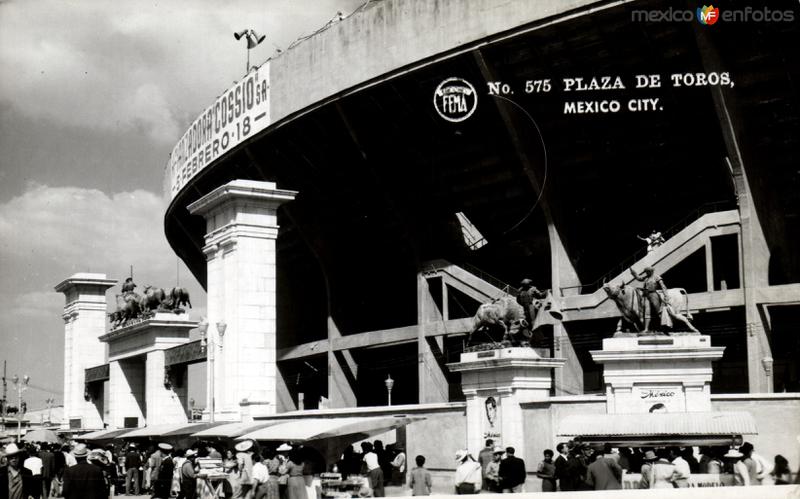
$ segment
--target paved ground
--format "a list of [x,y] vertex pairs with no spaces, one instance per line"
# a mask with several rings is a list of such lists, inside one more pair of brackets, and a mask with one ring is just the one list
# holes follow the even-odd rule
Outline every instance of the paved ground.
[[[404,488],[396,486],[385,486],[386,497],[390,497],[411,496],[411,490],[407,488]],[[130,499],[150,499],[152,495],[127,496],[123,494],[115,494],[114,498],[115,497],[125,498]]]

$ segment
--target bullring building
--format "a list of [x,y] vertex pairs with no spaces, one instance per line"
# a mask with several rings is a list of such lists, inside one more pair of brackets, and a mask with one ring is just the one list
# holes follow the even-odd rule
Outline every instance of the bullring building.
[[[164,172],[169,206],[163,218],[168,242],[208,292],[209,335],[224,321],[224,347],[217,350],[215,384],[227,379],[225,391],[215,386],[217,418],[274,415],[303,408],[348,411],[387,404],[386,377],[393,378],[392,405],[446,412],[463,406],[462,373],[449,367],[464,351],[478,305],[514,293],[524,277],[549,294],[564,320],[546,320],[534,333],[533,346],[542,357],[566,359],[562,367],[552,371],[550,394],[558,404],[591,404],[606,394],[603,367],[591,357],[615,331],[621,314],[603,284],[639,286],[629,271],[652,267],[669,287],[685,289],[694,326],[725,352],[713,365],[711,396],[716,404],[798,403],[776,392],[797,392],[800,314],[800,124],[798,28],[796,2],[773,2],[768,8],[783,15],[782,21],[727,19],[662,20],[672,1],[434,1],[386,0],[368,2],[356,12],[256,67],[202,111],[176,146]],[[642,241],[654,232],[662,233],[656,245]]]

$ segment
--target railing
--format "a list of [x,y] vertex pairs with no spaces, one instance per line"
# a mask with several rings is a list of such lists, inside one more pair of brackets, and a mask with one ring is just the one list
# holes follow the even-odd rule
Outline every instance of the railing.
[[[448,264],[457,266],[481,280],[499,289],[505,294],[515,295],[518,294],[518,289],[506,283],[492,275],[470,264],[464,262],[458,263],[448,261]],[[435,265],[432,262],[423,269],[423,274],[433,274],[444,269],[447,265]]]
[[[641,248],[623,260],[614,267],[599,278],[591,283],[573,286],[562,287],[560,288],[562,295],[565,290],[574,289],[580,289],[579,294],[589,294],[593,293],[601,288],[605,282],[612,279],[620,274],[647,255],[647,246]],[[677,223],[662,232],[662,237],[667,241],[679,232],[704,215],[736,208],[736,203],[729,201],[717,201],[704,204],[692,211]]]

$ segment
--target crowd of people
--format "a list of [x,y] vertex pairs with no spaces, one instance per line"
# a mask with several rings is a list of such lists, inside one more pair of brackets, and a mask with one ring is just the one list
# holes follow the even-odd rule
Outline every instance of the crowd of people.
[[[786,458],[777,454],[772,463],[756,453],[752,444],[745,442],[737,449],[727,447],[700,447],[697,455],[694,447],[628,448],[614,448],[610,445],[591,444],[568,441],[556,445],[557,456],[550,448],[543,452],[543,460],[537,465],[536,476],[540,478],[542,492],[623,489],[623,474],[639,474],[638,488],[688,488],[691,474],[730,474],[733,478],[733,486],[747,486],[792,483],[792,473]],[[527,473],[524,461],[516,456],[514,448],[495,446],[493,440],[487,439],[476,460],[464,449],[456,453],[457,466],[454,478],[455,494],[490,493],[511,493],[523,491]],[[426,495],[415,490],[413,495]],[[800,479],[796,475],[795,484]]]
[[[406,456],[402,445],[383,446],[380,440],[361,443],[361,454],[349,445],[337,462],[326,465],[320,453],[308,447],[285,444],[262,447],[249,439],[238,443],[232,448],[224,448],[218,443],[199,442],[187,449],[178,449],[165,442],[145,449],[134,443],[89,447],[85,444],[8,444],[0,455],[0,499],[21,499],[59,497],[79,499],[100,499],[123,495],[151,495],[156,499],[198,499],[198,458],[210,458],[222,463],[226,478],[211,493],[213,497],[252,499],[318,499],[321,490],[312,483],[313,476],[325,471],[340,473],[344,479],[353,475],[367,476],[367,495],[385,496],[385,485],[408,486],[413,495],[430,495],[433,486],[431,474],[425,467],[425,456],[415,456],[415,466],[406,473]],[[787,460],[779,454],[771,462],[756,453],[752,444],[746,442],[737,448],[721,447],[700,447],[697,454],[694,447],[620,448],[569,441],[557,444],[556,452],[546,449],[535,473],[541,480],[541,491],[621,490],[624,474],[640,474],[639,488],[688,488],[691,475],[727,473],[733,477],[733,485],[792,484],[792,473]],[[455,457],[454,492],[458,494],[523,492],[527,475],[525,462],[517,456],[514,447],[497,447],[490,438],[475,459],[467,450],[459,450]]]

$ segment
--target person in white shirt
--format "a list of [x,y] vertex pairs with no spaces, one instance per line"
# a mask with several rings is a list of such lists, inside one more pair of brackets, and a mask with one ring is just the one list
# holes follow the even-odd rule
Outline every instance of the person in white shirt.
[[385,497],[384,484],[384,479],[382,470],[378,461],[378,456],[373,450],[372,444],[368,442],[364,442],[361,444],[364,457],[363,460],[366,465],[370,486],[373,492],[373,497]]
[[482,467],[469,453],[465,448],[456,452],[455,460],[459,463],[455,472],[454,480],[455,494],[476,494],[480,492],[482,483]]
[[680,455],[680,449],[676,447],[672,447],[669,449],[671,461],[675,468],[671,481],[679,488],[689,488],[689,477],[691,474],[689,463]]
[[404,449],[401,445],[396,445],[394,449],[398,452],[391,463],[392,467],[392,483],[398,485],[402,485],[405,483],[406,461],[406,456]]

